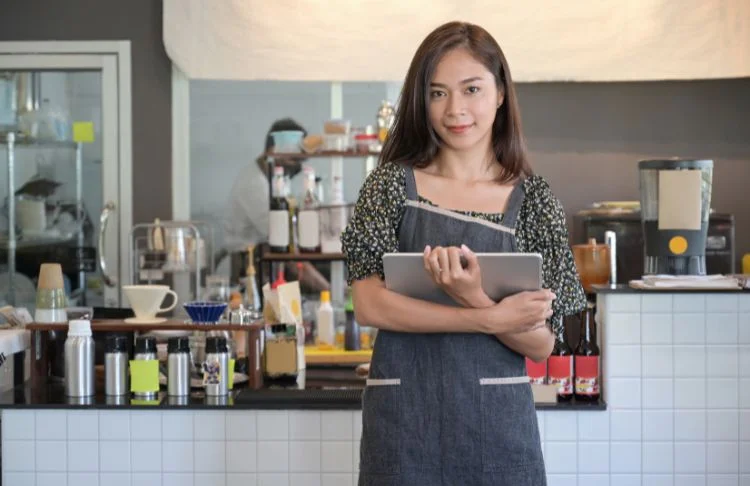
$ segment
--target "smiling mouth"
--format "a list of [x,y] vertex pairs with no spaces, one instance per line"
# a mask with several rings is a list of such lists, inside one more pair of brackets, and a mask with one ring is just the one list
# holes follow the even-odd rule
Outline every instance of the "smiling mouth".
[[457,134],[463,133],[470,129],[473,125],[474,124],[466,124],[468,125],[464,125],[448,126],[446,127],[450,132],[455,133],[459,133]]

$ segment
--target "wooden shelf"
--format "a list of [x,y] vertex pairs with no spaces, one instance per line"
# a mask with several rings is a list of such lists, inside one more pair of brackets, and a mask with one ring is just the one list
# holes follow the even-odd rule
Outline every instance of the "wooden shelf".
[[262,261],[342,261],[346,259],[343,253],[296,253],[292,254],[278,253],[265,253],[262,257]]
[[271,158],[329,158],[333,157],[354,158],[379,157],[381,153],[375,152],[371,152],[367,153],[351,151],[318,151],[320,152],[308,153],[303,152],[295,153],[266,153],[265,156]]
[[[195,324],[177,320],[168,320],[162,323],[154,324],[140,324],[128,323],[120,319],[104,319],[100,320],[92,320],[91,325],[92,331],[113,332],[135,332],[159,330],[160,331],[172,330],[175,331],[181,330],[214,331],[247,330],[254,326],[260,326],[264,323],[261,319],[251,324],[242,325],[236,324]],[[32,331],[42,331],[65,330],[69,329],[67,323],[35,323],[26,324],[26,329]]]

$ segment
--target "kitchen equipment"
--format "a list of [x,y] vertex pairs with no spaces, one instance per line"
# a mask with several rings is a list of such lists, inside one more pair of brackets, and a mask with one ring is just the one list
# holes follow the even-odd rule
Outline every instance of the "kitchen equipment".
[[381,104],[376,117],[378,129],[378,139],[381,144],[385,143],[386,139],[395,119],[396,110],[392,103],[385,99]]
[[70,320],[65,344],[65,392],[68,397],[88,397],[94,395],[94,344],[89,320]]
[[185,396],[189,394],[190,384],[190,368],[191,370],[189,338],[185,337],[173,337],[168,340],[168,377],[167,384],[169,396]]
[[641,214],[644,236],[644,275],[655,274],[686,275],[703,275],[707,274],[705,254],[711,199],[713,160],[673,159],[639,161],[640,183]]
[[36,298],[36,308],[34,318],[35,322],[54,323],[67,322],[67,315],[65,310],[67,302],[61,264],[55,263],[45,263],[40,266]]
[[184,307],[193,323],[208,324],[217,323],[227,307],[227,302],[221,302],[199,301],[195,301],[184,304]]
[[617,278],[617,248],[616,233],[613,231],[605,231],[605,243],[609,249],[609,275],[608,283],[612,285],[616,284]]
[[583,288],[586,293],[593,293],[593,285],[603,285],[609,283],[611,273],[610,264],[610,247],[606,244],[598,244],[595,239],[591,238],[587,243],[574,245],[573,244],[572,249],[576,265]]
[[217,336],[206,337],[206,358],[203,367],[204,384],[207,396],[223,396],[228,394],[229,388],[229,373],[234,373],[229,368],[229,351],[226,338]]
[[[126,322],[141,323],[160,321],[165,321],[164,317],[160,319],[155,318],[158,313],[163,313],[168,312],[175,308],[178,300],[177,294],[165,285],[124,285],[123,290],[135,314],[135,318],[126,319]],[[167,294],[171,295],[173,299],[172,303],[166,307],[160,307]]]
[[[157,361],[157,355],[156,338],[149,336],[145,336],[136,338],[134,361]],[[153,369],[156,374],[155,380],[149,380],[156,383],[157,388],[152,390],[139,390],[134,392],[134,397],[139,399],[150,400],[155,399],[158,392],[158,366]]]
[[109,335],[106,339],[105,354],[104,358],[105,372],[105,394],[109,396],[119,396],[129,394],[128,355],[128,337],[121,335]]

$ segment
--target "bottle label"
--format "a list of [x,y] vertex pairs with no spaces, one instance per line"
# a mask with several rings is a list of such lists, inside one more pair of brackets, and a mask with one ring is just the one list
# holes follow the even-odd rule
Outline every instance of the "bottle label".
[[573,393],[573,356],[551,356],[548,361],[549,376],[548,383],[552,385],[558,385],[558,395],[569,395]]
[[576,374],[575,381],[575,393],[581,395],[597,395],[600,393],[599,380],[599,356],[575,356],[575,363]]
[[537,363],[533,361],[526,357],[527,376],[528,375],[532,384],[545,384],[547,376],[547,365],[546,361],[541,363]]
[[299,247],[307,249],[312,249],[317,248],[320,244],[320,223],[319,212],[315,210],[304,210],[299,213],[298,225],[299,241]]
[[219,384],[221,381],[221,368],[220,363],[217,359],[213,361],[208,361],[204,362],[203,367],[203,385],[205,386],[215,384]]
[[290,241],[288,212],[285,210],[271,210],[269,216],[269,245],[277,247],[288,247]]

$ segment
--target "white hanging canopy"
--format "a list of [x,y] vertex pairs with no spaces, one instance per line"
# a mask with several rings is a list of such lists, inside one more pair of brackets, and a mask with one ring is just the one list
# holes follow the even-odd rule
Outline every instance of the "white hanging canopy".
[[750,0],[528,0],[524,2],[512,0],[164,0],[164,41],[169,57],[189,78],[239,80],[403,81],[409,62],[422,39],[437,26],[449,20],[464,20],[482,25],[496,38],[509,60],[515,81],[621,81],[729,78],[750,76]]

